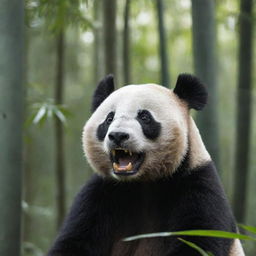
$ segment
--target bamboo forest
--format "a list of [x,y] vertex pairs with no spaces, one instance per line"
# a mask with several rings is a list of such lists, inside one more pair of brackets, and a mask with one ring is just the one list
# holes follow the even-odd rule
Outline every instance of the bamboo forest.
[[[173,89],[179,74],[186,73],[196,75],[206,86],[209,94],[207,106],[201,111],[191,111],[206,147],[217,168],[219,176],[239,227],[241,235],[252,235],[252,239],[240,239],[246,256],[256,256],[256,88],[256,1],[250,0],[65,0],[0,0],[0,256],[40,256],[47,255],[78,192],[94,173],[85,156],[82,144],[82,133],[84,125],[91,115],[92,96],[99,82],[108,74],[113,74],[116,88],[131,84],[141,84],[154,83]],[[201,252],[199,247],[197,255],[213,255]],[[248,225],[246,231],[240,225]],[[177,230],[158,230],[164,232]]]

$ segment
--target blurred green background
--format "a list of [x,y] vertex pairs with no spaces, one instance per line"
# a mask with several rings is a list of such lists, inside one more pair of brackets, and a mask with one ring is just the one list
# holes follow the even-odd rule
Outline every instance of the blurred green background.
[[[197,121],[205,141],[217,166],[226,191],[239,222],[256,226],[256,137],[256,89],[255,85],[256,77],[253,66],[255,42],[255,32],[256,15],[252,0],[138,0],[86,0],[26,0],[25,5],[25,99],[24,148],[23,153],[24,165],[22,211],[23,209],[22,256],[41,256],[47,251],[56,236],[59,225],[70,206],[75,195],[90,176],[92,172],[83,154],[81,139],[82,129],[90,114],[90,106],[92,94],[99,80],[109,73],[114,73],[117,87],[127,84],[156,83],[174,88],[178,73],[193,73],[200,77],[209,87],[209,107],[201,113],[193,113]],[[256,245],[250,242],[244,244],[246,255],[256,255]]]

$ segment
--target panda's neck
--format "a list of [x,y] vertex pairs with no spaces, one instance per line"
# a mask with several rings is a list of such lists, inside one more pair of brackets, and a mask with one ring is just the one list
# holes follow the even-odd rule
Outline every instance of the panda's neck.
[[205,147],[198,129],[192,117],[190,115],[188,122],[188,129],[189,149],[189,168],[192,169],[196,168],[203,165],[205,163],[211,161],[211,158],[208,152]]

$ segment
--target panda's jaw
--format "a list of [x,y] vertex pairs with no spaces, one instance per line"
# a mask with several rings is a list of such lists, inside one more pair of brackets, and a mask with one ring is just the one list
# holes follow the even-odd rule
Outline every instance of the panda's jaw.
[[143,162],[145,157],[145,153],[139,153],[133,152],[128,149],[120,148],[116,148],[111,150],[110,157],[111,163],[112,161],[113,173],[116,175],[126,176],[135,175],[139,170]]

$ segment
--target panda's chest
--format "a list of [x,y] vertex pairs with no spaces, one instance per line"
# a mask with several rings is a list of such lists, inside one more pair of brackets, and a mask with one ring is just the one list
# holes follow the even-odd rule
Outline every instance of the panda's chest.
[[120,241],[115,243],[114,244],[112,248],[111,255],[112,256],[121,256],[119,255],[126,256],[142,256],[146,255],[149,256],[164,255],[168,248],[167,247],[165,248],[163,240],[159,239],[149,239],[145,240],[146,239],[135,242],[125,243]]
[[130,191],[123,191],[120,193],[127,193],[122,200],[117,202],[118,208],[117,214],[114,218],[116,228],[111,253],[112,256],[122,255],[126,256],[131,255],[135,256],[148,255],[162,255],[167,249],[165,246],[165,239],[161,238],[148,239],[144,239],[131,242],[124,242],[122,239],[129,236],[146,233],[152,233],[166,231],[166,229],[169,225],[170,216],[172,207],[172,198],[170,189],[161,187],[160,189],[148,186],[138,188]]
[[116,235],[114,241],[111,251],[111,256],[118,256],[122,255],[125,256],[129,256],[134,255],[132,256],[155,255],[164,255],[168,247],[165,248],[165,240],[162,238],[144,239],[130,242],[126,242],[122,241],[122,237],[123,238],[138,234],[151,233],[160,232],[166,229],[168,223],[161,218],[158,218],[149,213],[147,215],[145,212],[142,214],[138,214],[138,219],[135,221],[124,221],[124,223],[120,223],[120,226]]

